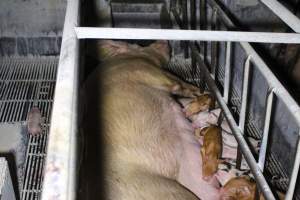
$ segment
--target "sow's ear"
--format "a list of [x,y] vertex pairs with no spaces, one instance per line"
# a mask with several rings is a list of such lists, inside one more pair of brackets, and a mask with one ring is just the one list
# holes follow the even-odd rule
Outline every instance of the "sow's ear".
[[100,59],[104,59],[113,57],[119,54],[120,54],[124,53],[128,51],[128,44],[124,42],[109,40],[99,40],[97,43],[97,48],[98,54],[100,57]]
[[164,40],[158,40],[160,41],[156,41],[156,42],[151,44],[150,47],[154,49],[157,52],[162,55],[163,55],[163,57],[167,60],[165,61],[169,61],[170,57],[170,50],[169,46],[168,41]]

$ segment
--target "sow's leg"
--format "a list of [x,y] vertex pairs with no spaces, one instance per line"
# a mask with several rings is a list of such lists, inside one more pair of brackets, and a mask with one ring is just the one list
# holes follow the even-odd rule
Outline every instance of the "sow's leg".
[[133,200],[137,199],[154,200],[162,199],[171,200],[181,200],[185,199],[192,200],[198,200],[198,198],[191,192],[180,185],[177,181],[158,174],[154,174],[142,168],[137,168],[135,167],[130,170],[127,169],[133,166],[127,166],[122,164],[122,168],[123,166],[127,170],[111,171],[109,175],[108,174],[109,180],[107,180],[109,189],[108,192],[109,200]]

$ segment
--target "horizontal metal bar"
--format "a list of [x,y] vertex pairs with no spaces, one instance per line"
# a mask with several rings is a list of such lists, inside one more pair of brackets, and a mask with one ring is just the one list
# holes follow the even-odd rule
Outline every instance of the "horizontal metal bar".
[[77,144],[76,140],[77,134],[77,105],[78,83],[79,57],[79,41],[76,36],[74,26],[79,26],[79,20],[80,0],[68,0],[62,40],[61,50],[58,68],[57,77],[51,123],[45,168],[45,172],[42,196],[42,200],[47,200],[51,199],[60,200],[75,200],[77,192],[76,187],[77,180],[76,161],[77,156],[76,154]]
[[[285,104],[289,111],[294,117],[299,127],[300,125],[300,107],[274,75],[269,68],[262,59],[256,52],[250,44],[246,42],[241,42],[240,44],[245,51],[247,55],[251,55],[252,57],[252,63],[256,65],[258,70],[261,72],[264,77],[268,82],[270,88],[277,88],[274,92],[279,99]],[[218,12],[226,26],[232,29],[236,27],[227,15],[214,0],[207,0],[207,1],[211,7],[217,8]]]
[[259,155],[259,159],[258,164],[262,172],[263,171],[264,171],[265,162],[267,149],[269,132],[270,123],[272,111],[273,99],[274,93],[274,89],[271,89],[268,93],[267,98],[267,102],[265,118],[263,134],[263,136],[260,148]]
[[196,47],[192,44],[191,43],[192,52],[194,55],[197,62],[205,76],[207,85],[214,94],[219,104],[223,111],[229,125],[236,139],[245,158],[262,192],[267,200],[275,200],[275,198],[271,190],[256,162],[256,161],[251,152],[243,136],[230,111],[222,97],[221,93],[217,87],[200,55],[197,52]]
[[272,10],[274,14],[275,14],[292,29],[296,32],[300,33],[300,19],[296,16],[279,2],[276,0],[259,0],[263,3],[271,10]]
[[120,39],[161,40],[183,40],[216,41],[222,41],[245,42],[274,43],[293,43],[300,44],[300,34],[294,33],[278,33],[256,32],[223,31],[194,30],[185,30],[163,29],[153,29],[131,28],[108,28],[86,27],[76,27],[75,29],[78,39]]
[[[297,146],[297,150],[296,152],[294,164],[291,176],[288,190],[286,194],[285,200],[292,200],[293,198],[294,193],[298,176],[299,169],[300,163],[300,138],[298,138]],[[300,136],[300,131],[299,134]]]

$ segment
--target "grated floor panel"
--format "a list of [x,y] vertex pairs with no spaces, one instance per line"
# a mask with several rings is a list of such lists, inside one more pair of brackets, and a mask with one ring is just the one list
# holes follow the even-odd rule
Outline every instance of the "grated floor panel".
[[49,125],[54,93],[57,69],[58,61],[58,57],[15,57],[11,58],[0,58],[0,123],[21,122],[25,124],[28,112],[33,106],[37,106],[40,110],[44,119],[44,123],[42,125],[44,133],[39,136],[29,136],[29,141],[26,154],[25,169],[25,174],[23,186],[21,190],[21,200],[36,200],[40,198],[43,176],[43,169],[46,153],[46,149],[49,130]]

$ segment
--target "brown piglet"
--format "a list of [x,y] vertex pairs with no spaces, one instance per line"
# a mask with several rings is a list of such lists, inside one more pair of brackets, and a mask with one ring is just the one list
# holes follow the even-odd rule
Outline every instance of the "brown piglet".
[[241,176],[243,177],[237,177],[233,178],[227,182],[221,190],[220,189],[221,200],[254,200],[255,196],[255,188],[256,186],[255,181],[253,181],[250,177],[246,176]]
[[[221,200],[255,200],[256,186],[256,185],[255,181],[248,176],[242,176],[238,177],[235,177],[228,181],[220,191]],[[277,199],[282,200],[286,199],[285,198],[285,194],[281,193],[283,192],[276,191]],[[259,200],[265,200],[262,193],[261,195],[260,193]]]
[[221,128],[217,126],[212,125],[203,129],[202,128],[200,135],[204,136],[203,141],[203,145],[201,149],[201,153],[203,164],[202,168],[202,172],[203,180],[209,181],[216,172],[217,172],[218,168],[218,164],[219,164],[222,153],[222,139]]
[[214,108],[215,102],[213,97],[211,94],[205,93],[193,99],[187,106],[184,110],[187,117],[189,117],[200,112],[212,109]]

